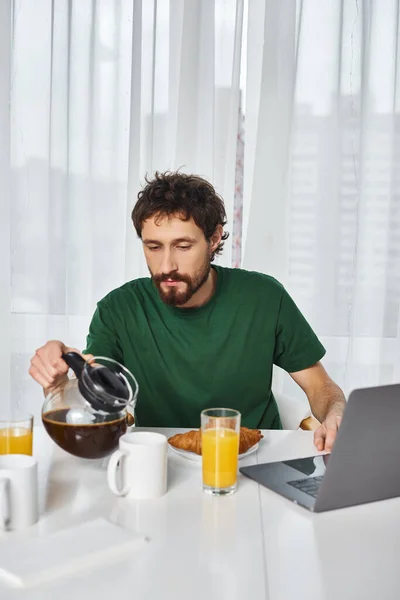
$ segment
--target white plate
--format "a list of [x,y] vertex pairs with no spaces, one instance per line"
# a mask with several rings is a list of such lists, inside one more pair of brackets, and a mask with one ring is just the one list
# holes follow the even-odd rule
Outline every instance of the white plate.
[[[180,449],[176,448],[169,443],[169,448],[175,453],[183,458],[197,463],[201,463],[201,459],[202,459],[201,455],[195,453]],[[253,446],[246,452],[239,455],[239,460],[247,457],[257,450],[259,446],[259,442]]]

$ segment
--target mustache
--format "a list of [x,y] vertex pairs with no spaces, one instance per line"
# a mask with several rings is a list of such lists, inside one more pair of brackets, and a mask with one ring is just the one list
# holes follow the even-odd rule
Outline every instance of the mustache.
[[191,280],[188,276],[182,275],[175,273],[170,273],[168,274],[161,274],[153,275],[153,278],[156,283],[159,283],[167,281],[167,280],[179,282],[183,282],[190,283]]

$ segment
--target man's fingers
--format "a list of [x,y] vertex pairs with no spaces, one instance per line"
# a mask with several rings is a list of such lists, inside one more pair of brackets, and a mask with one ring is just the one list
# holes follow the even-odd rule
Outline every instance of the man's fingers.
[[64,360],[60,357],[52,357],[47,359],[47,363],[49,372],[55,377],[66,374],[68,371],[68,367]]
[[326,424],[326,433],[325,446],[325,450],[330,451],[331,451],[337,434],[338,424],[336,421],[337,420],[333,420]]
[[63,361],[58,358],[53,358],[45,356],[38,354],[38,363],[41,362],[42,371],[47,373],[51,380],[53,381],[61,374],[65,374],[65,367]]
[[36,353],[32,359],[31,362],[31,366],[34,367],[36,373],[40,373],[42,377],[47,383],[47,386],[51,384],[53,378],[52,377],[46,368],[42,360],[38,354]]
[[318,451],[324,450],[325,444],[326,432],[324,426],[321,426],[315,431],[314,436],[314,443]]
[[325,441],[325,450],[330,451],[332,450],[333,446],[336,436],[336,430],[333,430],[331,429],[327,431],[327,433]]
[[60,358],[56,357],[50,357],[43,353],[39,350],[35,355],[32,360],[32,364],[37,367],[40,372],[49,380],[49,384],[52,385],[59,377],[63,375],[67,372],[67,368],[65,363]]
[[95,355],[89,354],[82,354],[82,357],[86,360],[84,361],[91,362],[93,360],[94,356]]
[[327,451],[331,451],[333,447],[336,437],[341,418],[336,416],[331,416],[314,432],[314,443],[316,447],[319,451],[325,450]]

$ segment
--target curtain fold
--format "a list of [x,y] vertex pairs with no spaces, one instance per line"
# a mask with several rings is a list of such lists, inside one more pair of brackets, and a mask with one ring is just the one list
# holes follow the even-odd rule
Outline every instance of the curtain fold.
[[[262,41],[252,36],[248,37],[248,53],[249,57],[261,50],[261,64],[254,64],[249,60],[247,71],[247,80],[246,119],[253,110],[252,119],[255,124],[255,130],[250,139],[247,130],[244,162],[246,170],[248,146],[250,148],[251,156],[250,173],[245,173],[244,188],[244,205],[251,209],[246,211],[243,234],[244,248],[243,267],[263,272],[284,280],[287,266],[286,254],[287,242],[287,195],[286,191],[291,117],[293,102],[293,87],[295,71],[295,40],[296,4],[289,0],[271,0],[263,6],[259,3],[249,3],[249,21],[253,22],[262,18],[264,29],[258,32],[262,35]],[[250,89],[253,97],[250,105]],[[250,48],[254,44],[256,48]]]
[[10,320],[11,294],[11,265],[10,236],[11,204],[10,148],[10,104],[11,72],[11,33],[12,11],[11,2],[1,2],[0,7],[0,185],[1,189],[0,212],[0,327],[1,334],[0,355],[0,380],[2,384],[2,396],[0,400],[0,409],[8,409],[10,405],[11,387],[11,325]]

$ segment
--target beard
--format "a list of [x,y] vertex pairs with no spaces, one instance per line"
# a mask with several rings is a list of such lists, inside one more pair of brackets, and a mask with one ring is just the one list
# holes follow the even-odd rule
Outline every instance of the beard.
[[[152,279],[156,286],[161,299],[166,304],[176,306],[181,306],[187,303],[193,296],[204,284],[207,280],[211,269],[211,262],[208,256],[200,268],[191,276],[187,274],[181,274],[175,271],[167,274],[154,274],[150,271]],[[183,282],[185,285],[185,289],[179,290],[175,287],[173,287],[166,289],[161,286],[161,283],[168,280]]]

